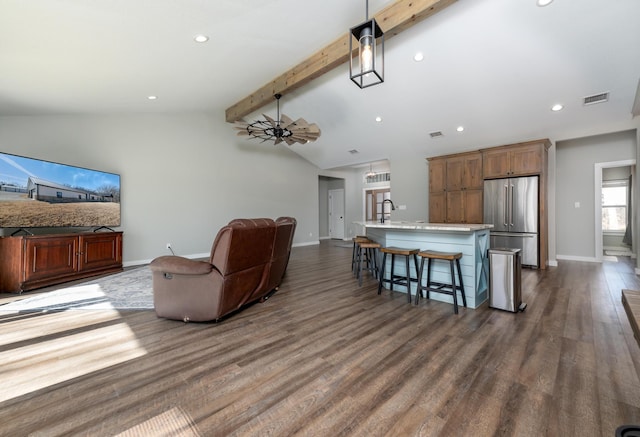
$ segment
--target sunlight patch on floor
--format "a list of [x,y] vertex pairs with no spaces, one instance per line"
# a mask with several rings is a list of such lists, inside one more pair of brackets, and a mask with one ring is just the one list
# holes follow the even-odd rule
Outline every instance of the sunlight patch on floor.
[[160,436],[193,437],[200,436],[195,425],[189,415],[180,408],[176,407],[166,411],[117,435],[117,437]]
[[44,337],[41,341],[34,337],[30,341],[22,340],[25,345],[6,345],[0,353],[0,388],[0,402],[8,400],[94,372],[143,356],[147,353],[137,340],[135,335],[125,322],[93,329],[90,325],[82,328],[81,332],[70,334],[64,332],[54,334],[49,338]]

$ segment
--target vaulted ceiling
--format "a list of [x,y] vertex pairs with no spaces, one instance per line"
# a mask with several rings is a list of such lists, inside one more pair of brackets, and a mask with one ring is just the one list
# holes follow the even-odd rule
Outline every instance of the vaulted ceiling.
[[[639,125],[632,112],[640,78],[640,3],[636,0],[556,0],[546,7],[538,7],[535,0],[458,0],[385,42],[385,83],[361,91],[348,78],[348,64],[341,64],[300,87],[283,93],[281,111],[293,118],[302,117],[319,125],[323,133],[318,141],[303,145],[285,146],[322,168],[349,166],[396,156],[425,157],[545,137],[560,140],[630,129]],[[289,0],[109,0],[3,0],[0,4],[0,115],[163,113],[207,111],[224,121],[226,110],[336,40],[351,27],[365,20],[365,1],[325,0],[316,2]],[[275,114],[275,100],[245,116],[249,120]],[[370,17],[391,6],[392,0],[370,0]],[[584,106],[584,97],[609,92],[608,102]],[[196,43],[192,38],[198,34],[208,35],[208,43]],[[549,108],[559,102],[565,108],[555,113]],[[424,60],[416,63],[414,53],[423,52]],[[443,133],[432,139],[432,132]]]

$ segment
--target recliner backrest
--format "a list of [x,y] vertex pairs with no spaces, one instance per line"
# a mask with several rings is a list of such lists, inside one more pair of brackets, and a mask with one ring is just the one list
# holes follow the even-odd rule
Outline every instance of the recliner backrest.
[[268,287],[270,291],[279,286],[284,276],[288,263],[290,255],[292,243],[297,223],[294,217],[279,217],[276,221],[276,233],[270,270]]
[[221,303],[223,314],[239,308],[250,300],[255,291],[268,275],[276,229],[275,221],[268,219],[235,219],[220,230],[213,244],[211,253],[210,262],[223,276],[223,294]]

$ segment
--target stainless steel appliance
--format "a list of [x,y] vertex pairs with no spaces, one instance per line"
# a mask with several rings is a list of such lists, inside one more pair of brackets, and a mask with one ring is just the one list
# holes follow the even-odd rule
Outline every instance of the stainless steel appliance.
[[521,301],[521,264],[520,249],[496,248],[492,248],[488,250],[489,265],[489,307],[513,312],[524,311],[526,304]]
[[538,211],[539,197],[539,183],[538,176],[488,180],[484,180],[484,222],[495,225],[490,234],[491,247],[500,247],[520,249],[522,266],[539,267],[539,215]]

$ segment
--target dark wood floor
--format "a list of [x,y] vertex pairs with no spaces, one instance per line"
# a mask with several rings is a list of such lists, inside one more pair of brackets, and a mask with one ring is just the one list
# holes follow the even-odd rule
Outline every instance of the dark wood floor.
[[374,436],[493,436],[613,436],[617,425],[640,422],[640,348],[633,337],[621,303],[621,288],[640,288],[640,282],[629,262],[599,264],[561,261],[556,269],[523,271],[523,300],[529,304],[525,313],[513,314],[487,308],[461,310],[457,317],[449,304],[423,300],[418,307],[406,303],[405,295],[386,291],[378,297],[374,280],[369,279],[359,288],[350,271],[351,248],[343,243],[324,242],[319,246],[294,248],[286,279],[280,291],[265,303],[255,305],[218,324],[186,324],[157,318],[152,311],[0,314],[0,435],[123,435]]

